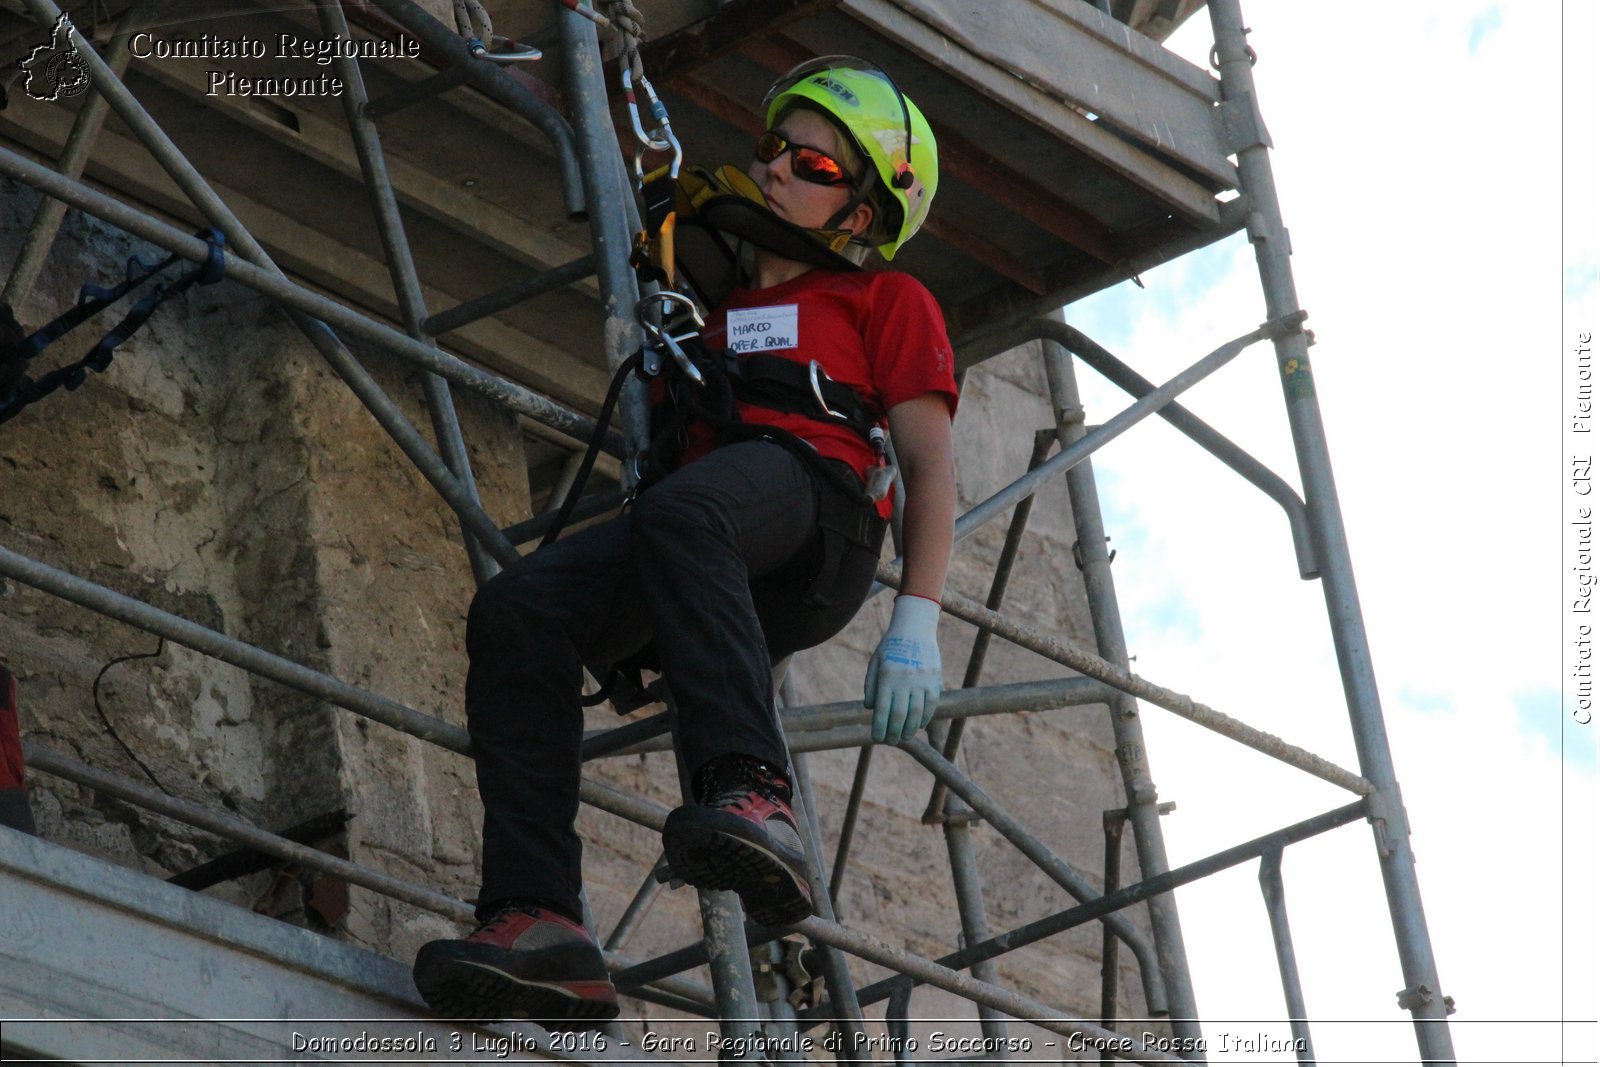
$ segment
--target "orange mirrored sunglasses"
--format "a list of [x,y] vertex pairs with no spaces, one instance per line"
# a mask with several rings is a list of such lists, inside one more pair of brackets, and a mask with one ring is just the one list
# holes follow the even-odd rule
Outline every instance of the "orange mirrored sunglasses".
[[790,169],[796,178],[816,184],[832,186],[853,184],[854,180],[837,160],[819,149],[790,142],[780,132],[768,130],[757,139],[755,152],[757,160],[768,165],[786,151],[790,154]]

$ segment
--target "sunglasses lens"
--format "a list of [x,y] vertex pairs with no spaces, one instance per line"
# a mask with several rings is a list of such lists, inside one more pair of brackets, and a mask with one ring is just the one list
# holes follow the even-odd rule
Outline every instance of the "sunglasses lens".
[[792,157],[792,164],[795,175],[804,180],[826,184],[838,184],[845,180],[843,169],[836,160],[814,149],[806,148],[797,148]]
[[756,158],[763,163],[771,163],[788,147],[787,142],[777,133],[768,130],[757,139],[755,152]]
[[836,160],[817,149],[790,143],[777,131],[767,131],[758,138],[755,148],[756,160],[769,165],[785,152],[789,153],[792,173],[798,179],[818,184],[830,185],[847,184],[850,180],[843,168]]

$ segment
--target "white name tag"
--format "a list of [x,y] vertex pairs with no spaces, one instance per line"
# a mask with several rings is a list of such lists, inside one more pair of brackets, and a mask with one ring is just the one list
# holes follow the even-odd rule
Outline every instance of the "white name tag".
[[798,305],[787,305],[729,310],[727,314],[726,343],[729,350],[736,353],[798,348]]

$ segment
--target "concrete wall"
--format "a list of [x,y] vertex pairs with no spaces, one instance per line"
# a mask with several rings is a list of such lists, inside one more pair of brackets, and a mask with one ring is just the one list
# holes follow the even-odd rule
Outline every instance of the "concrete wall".
[[[463,636],[471,580],[455,519],[285,316],[251,293],[224,282],[165,304],[107,372],[0,427],[0,543],[447,720],[462,722]],[[94,677],[115,657],[156,650],[155,638],[10,582],[0,588],[0,658],[19,675],[25,736],[98,766],[278,828],[333,809],[349,813],[346,836],[329,844],[362,863],[466,897],[476,892],[479,810],[470,762],[179,647],[108,668],[94,704]],[[1093,880],[1102,867],[1101,811],[1123,803],[1105,710],[1099,706],[970,722],[959,763],[1028,827]],[[959,929],[941,829],[920,823],[931,780],[901,752],[877,751],[840,903],[845,920],[916,952],[935,957],[955,947]],[[957,430],[962,503],[970,506],[1025,470],[1035,429],[1050,425],[1045,385],[1033,351],[997,358],[967,376]],[[30,793],[43,836],[160,877],[193,866],[233,846],[40,774]],[[1078,643],[1092,644],[1064,485],[1040,494],[1006,609]],[[1078,1015],[1098,1014],[1098,926],[1011,956],[1000,967],[1005,983]],[[585,809],[589,898],[603,932],[610,929],[660,853],[654,833]],[[70,304],[81,281],[110,279],[137,245],[106,227],[72,216],[20,318],[34,327]],[[502,524],[526,517],[529,496],[521,435],[511,418],[468,394],[457,399],[488,511]],[[1068,897],[991,830],[973,829],[991,928],[998,932],[1069,905]],[[797,656],[793,674],[800,703],[854,698],[892,602],[880,597],[831,645]],[[347,907],[326,907],[339,936],[404,960],[425,940],[456,932],[443,918],[354,889]],[[626,951],[640,956],[690,942],[699,928],[693,893],[664,892]],[[678,795],[670,754],[604,760],[593,774],[671,805]],[[830,843],[844,812],[858,754],[838,751],[808,758]],[[985,529],[960,551],[949,585],[972,597],[986,596],[1004,524]],[[985,682],[1057,677],[1066,670],[999,641],[989,653]],[[416,372],[380,353],[363,352],[364,362],[427,432]],[[0,185],[0,262],[11,261],[37,198],[29,189]],[[974,632],[947,617],[941,634],[948,688],[960,684]],[[932,990],[912,1002],[917,1015],[971,1018],[971,1008]],[[268,873],[207,891],[247,906],[264,895]],[[1142,1010],[1138,981],[1124,953],[1122,1005]],[[262,906],[306,923],[292,892]],[[86,342],[76,334],[45,359],[76,358]],[[618,721],[601,707],[589,712],[592,727]],[[1125,878],[1136,876],[1131,845],[1124,856]]]

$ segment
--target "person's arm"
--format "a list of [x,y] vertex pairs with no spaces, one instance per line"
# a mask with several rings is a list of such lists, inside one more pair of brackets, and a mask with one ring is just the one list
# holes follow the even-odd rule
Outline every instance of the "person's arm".
[[874,710],[873,739],[892,744],[915,734],[931,720],[942,693],[942,667],[937,642],[939,606],[952,548],[956,490],[950,411],[944,396],[929,392],[896,405],[889,412],[889,425],[905,486],[902,583],[890,624],[868,664],[864,688],[864,704]]
[[951,421],[948,403],[943,395],[928,393],[896,405],[888,413],[889,427],[905,487],[903,518],[903,540],[904,568],[900,593],[919,596],[940,602],[953,545],[953,527],[957,500]]

